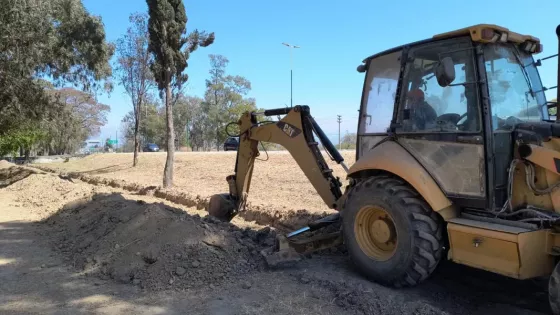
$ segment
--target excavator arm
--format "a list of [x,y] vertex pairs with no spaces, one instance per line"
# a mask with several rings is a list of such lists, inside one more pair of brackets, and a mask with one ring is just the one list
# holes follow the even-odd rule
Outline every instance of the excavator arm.
[[[336,178],[322,155],[314,136],[315,133],[326,150],[334,161],[348,171],[343,158],[310,114],[309,107],[300,105],[290,108],[269,109],[262,112],[245,112],[238,121],[240,142],[237,154],[234,174],[230,175],[226,178],[229,186],[229,194],[214,195],[210,200],[208,211],[212,215],[223,220],[229,221],[239,212],[245,209],[249,191],[255,160],[260,154],[258,147],[259,141],[269,142],[279,144],[287,149],[327,206],[333,209],[339,209],[338,202],[342,196],[340,179]],[[258,115],[271,116],[286,115],[277,122],[268,121],[258,122]]]

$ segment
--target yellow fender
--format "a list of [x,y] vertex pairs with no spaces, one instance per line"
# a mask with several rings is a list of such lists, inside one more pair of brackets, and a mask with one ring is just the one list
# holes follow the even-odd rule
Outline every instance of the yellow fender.
[[457,216],[457,212],[451,201],[445,195],[429,173],[425,170],[423,166],[410,155],[407,151],[394,141],[386,141],[365,154],[355,163],[351,166],[348,173],[348,177],[357,177],[362,171],[378,170],[382,170],[393,174],[401,178],[411,185],[426,201],[434,211],[440,213],[445,221]]

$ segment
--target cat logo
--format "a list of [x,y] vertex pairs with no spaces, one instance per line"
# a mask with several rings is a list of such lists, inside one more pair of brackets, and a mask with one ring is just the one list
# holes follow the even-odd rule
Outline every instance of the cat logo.
[[291,138],[295,138],[297,136],[301,133],[301,130],[290,124],[281,121],[277,123],[277,125],[285,134]]

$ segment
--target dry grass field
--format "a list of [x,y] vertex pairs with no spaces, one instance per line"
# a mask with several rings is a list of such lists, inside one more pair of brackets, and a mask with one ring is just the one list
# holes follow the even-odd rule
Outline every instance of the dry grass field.
[[[305,209],[311,212],[323,211],[328,209],[295,161],[287,151],[278,151],[268,152],[268,161],[265,153],[261,151],[260,160],[256,160],[249,195],[249,202],[254,205],[260,205],[277,209],[290,209],[294,210]],[[97,154],[63,163],[51,163],[42,165],[58,171],[83,173],[87,175],[120,180],[145,186],[161,186],[166,152],[141,153],[139,157],[139,166],[132,168],[132,154],[122,153]],[[234,172],[236,152],[177,152],[175,156],[174,177],[174,190],[200,196],[204,198],[216,193],[228,192],[228,187],[225,178]],[[344,184],[346,183],[344,170],[337,163],[331,162],[331,167]],[[353,165],[355,159],[354,151],[342,151],[347,166]],[[330,162],[328,156],[324,154],[326,160]]]

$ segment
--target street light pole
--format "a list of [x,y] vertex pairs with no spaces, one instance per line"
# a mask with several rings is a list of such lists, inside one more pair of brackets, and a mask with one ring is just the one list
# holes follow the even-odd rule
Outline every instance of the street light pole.
[[293,106],[293,65],[292,48],[300,48],[299,46],[286,43],[281,43],[284,45],[290,48],[290,86],[291,84],[290,90],[291,101],[290,103],[292,108]]

